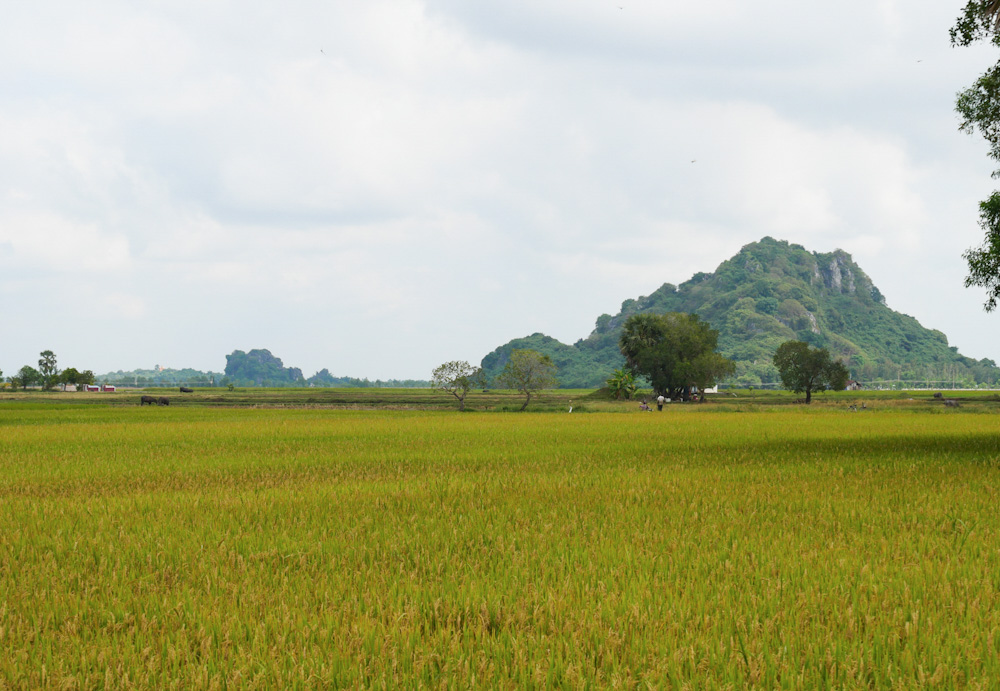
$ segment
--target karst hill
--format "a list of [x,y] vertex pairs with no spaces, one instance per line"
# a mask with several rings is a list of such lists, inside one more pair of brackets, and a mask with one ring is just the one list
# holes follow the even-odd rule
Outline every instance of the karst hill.
[[510,341],[483,358],[482,365],[489,375],[498,373],[514,348],[531,348],[550,355],[558,367],[561,387],[600,387],[612,371],[624,363],[616,345],[623,322],[631,315],[646,312],[695,312],[719,331],[719,351],[736,362],[737,372],[731,383],[750,385],[779,381],[771,359],[779,344],[793,338],[826,348],[849,367],[854,377],[864,382],[880,380],[962,381],[969,384],[998,382],[1000,371],[992,360],[976,360],[962,356],[942,332],[925,328],[913,317],[894,311],[865,272],[842,249],[827,253],[810,252],[801,246],[767,237],[743,247],[734,257],[721,263],[714,273],[698,273],[678,287],[667,282],[650,295],[623,301],[619,314],[598,316],[593,333],[570,346],[540,333]]

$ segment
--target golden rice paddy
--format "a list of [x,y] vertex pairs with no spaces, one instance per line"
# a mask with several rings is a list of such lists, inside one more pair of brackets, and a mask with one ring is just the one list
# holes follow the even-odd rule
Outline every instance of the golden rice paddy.
[[536,414],[185,408],[142,409],[7,403],[0,416],[0,688],[570,687],[575,688],[995,688],[1000,668],[1000,414],[975,412],[879,410],[856,414],[830,408],[707,413],[682,406],[659,413]]

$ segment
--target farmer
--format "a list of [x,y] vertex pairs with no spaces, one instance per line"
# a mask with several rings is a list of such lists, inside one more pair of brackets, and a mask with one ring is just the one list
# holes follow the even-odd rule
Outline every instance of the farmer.
[[663,406],[666,400],[664,396],[661,393],[657,398],[657,410],[662,412]]

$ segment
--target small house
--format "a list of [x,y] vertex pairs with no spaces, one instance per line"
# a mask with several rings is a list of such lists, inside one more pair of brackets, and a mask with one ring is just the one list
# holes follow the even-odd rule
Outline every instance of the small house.
[[845,389],[846,390],[854,391],[864,389],[863,384],[855,380],[848,380]]
[[113,385],[108,385],[106,384],[102,386],[101,391],[104,392],[115,392],[117,388]]

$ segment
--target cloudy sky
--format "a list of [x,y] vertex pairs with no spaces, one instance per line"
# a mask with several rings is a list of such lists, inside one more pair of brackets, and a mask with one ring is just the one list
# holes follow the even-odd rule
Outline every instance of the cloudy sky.
[[621,302],[708,270],[766,234],[824,252],[842,247],[868,272],[891,306],[944,333],[967,356],[999,359],[1000,316],[983,313],[984,291],[964,288],[963,250],[982,242],[976,207],[994,188],[985,141],[958,132],[953,96],[997,59],[989,48],[951,49],[947,33],[965,0],[846,0],[836,3],[650,0],[293,0],[41,1],[7,4],[0,33],[0,367],[8,375],[52,348],[63,366],[102,371],[160,366],[222,370],[232,349],[268,348],[292,367],[374,378],[424,378],[445,359],[476,361],[504,341],[541,331],[570,343],[589,334],[598,315],[617,312]]

